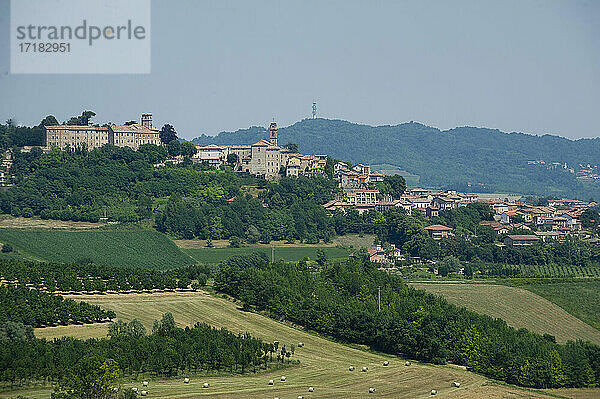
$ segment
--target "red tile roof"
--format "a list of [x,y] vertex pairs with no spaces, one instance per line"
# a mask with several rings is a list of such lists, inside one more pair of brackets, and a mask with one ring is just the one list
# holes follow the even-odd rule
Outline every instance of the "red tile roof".
[[432,225],[430,226],[425,227],[425,230],[442,231],[449,231],[453,229],[443,225]]

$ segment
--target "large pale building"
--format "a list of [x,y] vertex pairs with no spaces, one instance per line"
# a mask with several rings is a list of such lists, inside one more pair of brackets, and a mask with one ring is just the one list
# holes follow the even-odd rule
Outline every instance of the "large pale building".
[[130,147],[136,151],[141,144],[149,144],[160,145],[160,139],[158,130],[152,127],[152,114],[144,113],[141,118],[141,124],[136,123],[129,125],[113,125],[106,127],[68,125],[50,126],[46,126],[46,147],[57,147],[64,149],[68,147],[73,148],[80,148],[84,146],[89,150],[100,147],[106,144],[111,144],[121,147]]
[[109,127],[110,135],[109,134],[110,143],[120,147],[128,146],[135,150],[137,150],[141,144],[149,144],[160,145],[160,139],[158,131],[139,124],[134,124],[130,125],[113,125]]
[[72,148],[80,147],[85,144],[88,149],[98,148],[109,143],[109,131],[107,127],[82,126],[76,125],[60,125],[58,126],[46,126],[46,147],[56,147],[63,149],[68,146]]

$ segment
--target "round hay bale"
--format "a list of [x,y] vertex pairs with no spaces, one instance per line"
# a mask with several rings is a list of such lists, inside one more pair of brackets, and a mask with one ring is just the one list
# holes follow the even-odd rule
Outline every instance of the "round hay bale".
[[268,385],[274,385],[274,380],[269,380],[268,383]]
[[375,388],[371,387],[370,389],[369,387],[369,393],[374,393],[375,392]]
[[349,371],[354,371],[355,367],[354,369],[354,366],[350,365],[352,366],[349,366]]
[[113,386],[113,391],[116,392],[120,391],[119,390],[119,388],[115,386],[114,388]]
[[385,360],[383,363],[383,366],[388,366],[389,365],[389,361]]
[[368,370],[368,368],[364,366],[363,366],[361,371],[363,372],[367,372]]
[[137,393],[138,392],[138,388],[136,387],[132,387],[131,390]]
[[143,381],[142,384],[144,387],[148,386],[149,382],[148,384],[148,381]]
[[281,376],[280,380],[282,381],[286,381],[286,376]]
[[452,385],[454,386],[452,387],[459,388],[460,386],[460,382],[454,381]]
[[410,361],[406,361],[405,364],[405,366],[410,366],[411,364],[411,362]]
[[303,397],[304,396],[300,395],[296,398],[299,399],[303,399]]
[[298,342],[298,345],[297,346],[301,348],[302,347],[304,347],[304,343],[302,342]]
[[190,381],[190,379],[188,378],[184,378],[184,383],[188,384]]
[[141,396],[147,396],[148,394],[149,393],[145,390],[142,390],[141,392]]
[[273,340],[273,345],[278,345],[279,343],[278,339],[277,341],[276,339],[274,342]]
[[203,385],[203,388],[209,388],[209,383],[205,382]]
[[432,395],[436,395],[437,394],[437,390],[433,389],[432,389],[430,393]]
[[313,388],[312,386],[308,388],[309,393],[310,392],[314,392],[314,386]]

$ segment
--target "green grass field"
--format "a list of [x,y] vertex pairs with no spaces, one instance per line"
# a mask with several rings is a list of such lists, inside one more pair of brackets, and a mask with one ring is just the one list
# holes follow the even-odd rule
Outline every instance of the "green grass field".
[[[193,377],[189,386],[181,381],[184,376],[174,379],[153,379],[149,376],[140,376],[137,382],[127,384],[140,387],[140,380],[149,378],[148,396],[159,398],[192,398],[199,397],[249,399],[254,398],[296,398],[300,395],[307,399],[324,398],[425,398],[430,397],[430,389],[436,389],[439,396],[450,398],[550,398],[543,393],[501,384],[490,383],[484,377],[468,372],[457,366],[435,366],[415,363],[408,367],[404,366],[404,360],[393,356],[381,355],[333,342],[254,313],[244,312],[233,302],[201,292],[187,293],[125,294],[91,295],[77,298],[115,311],[118,317],[127,320],[138,318],[148,327],[165,312],[173,313],[177,325],[183,326],[202,321],[218,327],[224,327],[236,332],[248,332],[267,341],[279,340],[282,345],[305,343],[304,348],[297,348],[294,356],[301,364],[284,370],[263,372],[259,374],[213,377]],[[66,326],[37,329],[35,336],[49,338],[67,335],[83,338],[106,336],[107,324]],[[31,388],[20,391],[0,392],[0,398],[13,397],[19,394],[32,398],[50,398],[50,388]],[[599,390],[578,390],[579,397],[592,398]],[[570,397],[569,391],[561,390],[561,395],[554,392],[552,397]],[[451,388],[452,381],[461,381],[461,388]],[[202,389],[203,382],[210,382],[210,389]],[[368,394],[369,387],[377,388],[375,394]],[[288,377],[286,382],[279,382],[280,375]],[[385,360],[390,360],[390,365],[385,367],[381,364]],[[275,380],[274,387],[267,384],[269,379]],[[357,369],[352,372],[347,370],[351,364]],[[365,365],[369,371],[365,373],[359,371]],[[315,388],[313,393],[308,392],[309,385]]]
[[600,277],[600,268],[596,267],[563,266],[535,265],[518,265],[521,275],[526,276],[560,277]]
[[578,281],[565,282],[549,284],[537,284],[521,286],[521,287],[538,295],[554,303],[571,314],[590,325],[600,330],[600,281]]
[[517,328],[525,328],[541,334],[547,333],[556,337],[557,342],[563,343],[569,340],[581,339],[600,345],[600,331],[582,321],[550,301],[525,289],[500,285],[484,284],[438,283],[409,283],[414,287],[442,296],[450,302],[456,305],[465,307],[470,310],[505,320],[508,324]]
[[326,255],[329,259],[342,258],[347,258],[351,251],[345,248],[329,247],[317,248],[319,247],[297,247],[291,246],[289,247],[276,247],[273,249],[266,247],[252,247],[230,248],[209,248],[187,249],[181,250],[200,263],[217,263],[233,255],[250,254],[248,253],[264,252],[270,260],[273,252],[274,260],[283,259],[289,261],[298,261],[306,257],[315,260],[318,249],[323,249]]
[[90,260],[97,264],[110,265],[136,266],[160,269],[165,269],[193,263],[192,259],[181,251],[172,241],[162,234],[151,230],[83,230],[79,231],[47,230],[0,229],[0,242],[8,243],[18,250],[19,255],[26,258],[56,262],[71,263],[83,260]]

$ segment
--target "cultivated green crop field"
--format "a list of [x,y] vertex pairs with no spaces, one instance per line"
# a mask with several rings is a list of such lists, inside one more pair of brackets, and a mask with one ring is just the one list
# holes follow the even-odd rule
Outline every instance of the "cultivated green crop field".
[[576,281],[547,284],[540,284],[526,285],[521,287],[538,295],[556,304],[571,314],[590,325],[600,330],[600,281],[584,281],[576,280]]
[[274,260],[283,259],[289,261],[299,261],[306,257],[314,260],[319,249],[324,251],[328,259],[343,258],[347,258],[351,251],[345,248],[331,247],[297,247],[292,246],[288,247],[276,247],[273,249],[265,247],[218,248],[208,248],[186,249],[181,250],[200,263],[217,263],[233,255],[238,255],[263,252],[271,259],[273,250]]
[[518,265],[521,275],[526,276],[560,277],[600,277],[600,268],[596,267],[563,266],[537,265]]
[[563,343],[569,340],[581,339],[600,345],[600,331],[582,321],[550,301],[525,289],[500,285],[484,284],[444,283],[409,283],[414,287],[442,296],[451,303],[459,306],[463,306],[470,310],[505,320],[510,325],[517,328],[524,328],[542,334],[547,333],[556,337],[557,342]]
[[192,259],[181,251],[172,241],[162,234],[151,230],[84,230],[78,231],[46,230],[0,229],[0,242],[9,244],[16,248],[21,256],[47,261],[69,263],[89,260],[102,265],[111,265],[134,266],[163,269],[194,263]]
[[[439,396],[450,398],[550,398],[546,393],[487,382],[486,378],[466,371],[456,366],[436,366],[414,363],[406,368],[404,360],[393,356],[376,354],[330,341],[257,314],[241,311],[236,303],[201,292],[177,292],[173,293],[88,295],[77,298],[115,311],[118,317],[127,320],[138,318],[148,327],[165,312],[173,313],[177,325],[183,326],[202,321],[218,327],[224,327],[236,332],[248,332],[267,341],[278,340],[287,346],[301,342],[305,343],[304,348],[297,348],[294,356],[301,364],[283,370],[244,375],[213,377],[192,376],[191,384],[184,384],[181,376],[174,379],[154,379],[150,376],[140,376],[138,380],[126,385],[141,387],[140,380],[149,379],[148,396],[155,398],[192,398],[199,397],[249,399],[260,398],[296,398],[301,395],[306,399],[327,398],[429,398],[431,389],[436,389]],[[51,327],[36,330],[36,336],[48,338],[66,335],[84,338],[106,336],[107,324]],[[0,392],[0,398],[13,397],[19,394],[32,398],[50,398],[50,388],[31,388],[20,391]],[[591,398],[598,394],[599,390],[577,390],[578,397]],[[552,391],[554,397],[572,397],[569,390]],[[461,387],[457,389],[451,386],[453,381],[461,381]],[[375,394],[368,394],[369,387],[377,388]],[[210,382],[210,388],[202,389],[203,382]],[[385,368],[382,364],[384,360],[389,360],[391,364]],[[368,373],[359,372],[363,366],[368,367]],[[355,365],[356,371],[348,371],[349,365]],[[269,379],[275,380],[274,387],[267,384]],[[279,381],[281,375],[288,377],[285,382]],[[314,392],[308,393],[308,386],[314,386]]]

